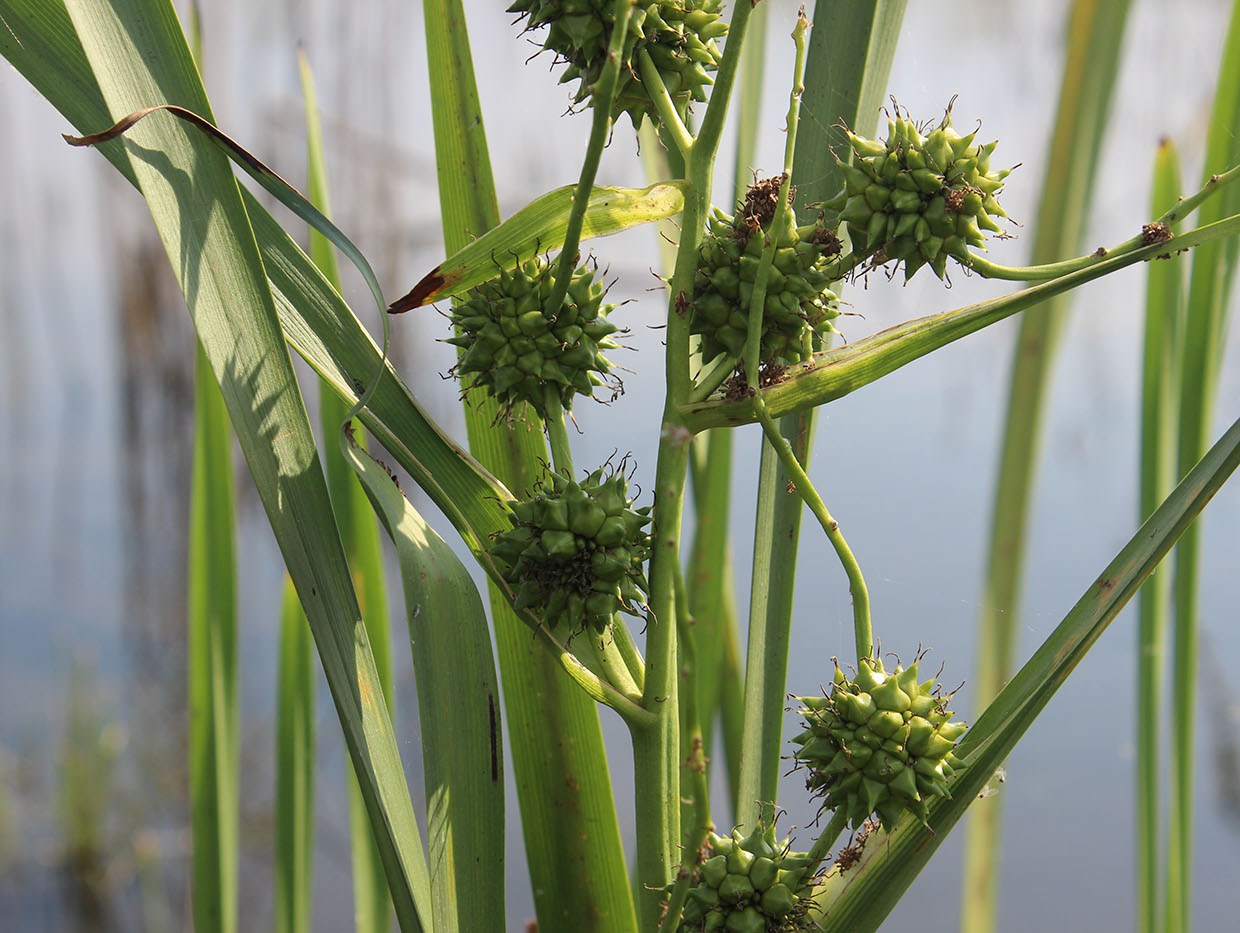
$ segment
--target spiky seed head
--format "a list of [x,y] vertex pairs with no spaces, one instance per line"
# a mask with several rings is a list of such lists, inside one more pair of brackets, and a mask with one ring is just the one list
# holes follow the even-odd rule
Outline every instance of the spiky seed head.
[[[709,362],[722,353],[741,357],[746,343],[751,302],[765,244],[774,238],[775,255],[767,276],[759,357],[763,366],[784,367],[800,361],[823,348],[839,313],[837,296],[830,290],[829,260],[839,252],[839,240],[818,223],[797,228],[791,206],[782,213],[782,223],[776,217],[783,175],[754,183],[732,217],[713,209],[700,249],[691,308],[690,331],[700,337],[703,361]],[[795,190],[789,188],[790,203]]]
[[[556,270],[540,256],[511,270],[499,269],[497,277],[470,290],[450,311],[456,335],[446,341],[464,350],[452,372],[462,379],[466,391],[480,386],[506,410],[528,401],[543,419],[570,409],[575,395],[592,396],[596,387],[618,384],[602,351],[618,347],[612,336],[619,329],[608,318],[615,305],[604,304],[606,289],[589,263],[575,270],[560,308],[549,308]],[[559,406],[559,411],[550,412],[551,405]]]
[[[774,825],[760,824],[747,837],[737,828],[727,837],[710,832],[693,875],[677,932],[682,933],[706,931],[734,931],[738,933],[796,933],[817,929],[808,914],[813,881],[808,854],[790,851],[788,840],[777,841]],[[670,894],[673,884],[665,888]]]
[[[649,90],[642,84],[639,57],[647,53],[678,110],[683,110],[693,101],[704,101],[722,55],[715,41],[727,34],[727,23],[721,18],[722,0],[638,0],[626,33],[613,116],[627,113],[636,129],[646,115],[658,120]],[[590,99],[603,73],[615,24],[613,0],[517,0],[507,10],[525,21],[525,32],[547,29],[541,45],[565,66],[560,83],[577,83],[573,99],[575,105]]]
[[823,798],[822,811],[843,810],[856,830],[873,814],[887,830],[907,811],[925,821],[928,800],[936,796],[950,798],[949,781],[961,763],[952,752],[967,726],[951,720],[954,715],[934,678],[918,681],[918,662],[888,672],[880,659],[862,659],[855,677],[849,679],[837,664],[831,688],[824,696],[796,698],[807,729],[794,739],[796,763],[807,771],[807,787]]
[[634,509],[624,470],[599,468],[579,481],[555,471],[548,474],[529,499],[512,503],[511,529],[498,536],[489,550],[514,591],[517,609],[530,608],[550,627],[571,634],[588,630],[602,636],[618,611],[638,615],[646,603],[647,585],[644,568],[649,552],[650,507]]
[[845,226],[855,254],[881,265],[888,262],[904,266],[906,281],[923,266],[929,266],[940,279],[946,275],[948,258],[970,267],[970,248],[985,248],[986,232],[1002,233],[998,220],[1008,216],[996,200],[1011,169],[992,170],[989,160],[998,142],[977,145],[974,132],[962,137],[951,125],[951,104],[938,126],[919,126],[893,101],[894,116],[889,116],[886,141],[867,139],[846,130],[851,160],[843,161],[836,155],[844,180],[844,188],[826,204],[828,220]]

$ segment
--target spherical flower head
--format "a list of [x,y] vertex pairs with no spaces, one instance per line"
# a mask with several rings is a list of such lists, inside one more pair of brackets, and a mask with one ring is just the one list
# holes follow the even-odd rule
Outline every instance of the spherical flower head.
[[690,331],[700,337],[703,362],[708,363],[722,353],[741,358],[746,344],[752,299],[764,249],[769,239],[775,239],[775,254],[766,278],[759,357],[762,365],[787,367],[824,348],[839,312],[837,296],[830,290],[830,261],[838,251],[838,241],[818,223],[797,228],[790,204],[780,215],[776,210],[783,175],[755,183],[733,217],[714,209],[708,221],[708,230],[700,247],[691,308]]
[[952,721],[953,714],[935,679],[918,681],[918,662],[887,672],[879,659],[864,659],[851,680],[836,664],[832,687],[824,696],[798,698],[807,729],[793,739],[796,760],[807,772],[807,787],[823,798],[822,811],[843,810],[856,830],[873,814],[887,830],[907,811],[925,821],[928,800],[936,796],[950,799],[949,780],[961,763],[952,752],[967,726]]
[[693,875],[677,933],[697,933],[701,931],[736,931],[740,933],[796,933],[818,929],[808,914],[814,878],[807,853],[791,852],[788,840],[777,841],[774,826],[761,824],[746,837],[736,828],[729,837],[710,832]]
[[[626,34],[612,116],[627,113],[636,129],[646,115],[658,120],[650,89],[643,84],[638,58],[648,55],[677,110],[684,112],[692,101],[703,101],[722,56],[715,42],[727,33],[727,24],[721,17],[722,0],[638,0]],[[578,82],[572,102],[579,104],[590,99],[603,73],[615,24],[613,0],[517,0],[507,10],[525,21],[525,31],[547,30],[541,47],[552,52],[565,67],[560,83]]]
[[941,280],[945,276],[949,257],[967,267],[971,264],[969,248],[985,248],[985,231],[1003,233],[997,219],[1008,217],[997,200],[1010,169],[993,170],[989,160],[998,143],[976,144],[976,131],[963,137],[952,127],[950,104],[938,126],[919,126],[893,102],[894,116],[889,116],[886,141],[866,139],[846,130],[852,161],[836,159],[844,178],[844,189],[826,204],[827,217],[846,228],[855,255],[872,260],[872,265],[903,264],[906,280],[927,264]]
[[616,387],[617,381],[610,376],[611,364],[601,352],[619,346],[611,337],[619,329],[607,317],[615,305],[603,305],[606,290],[589,264],[575,270],[560,308],[549,308],[556,270],[538,257],[511,270],[500,269],[497,277],[470,290],[450,312],[456,335],[446,341],[464,350],[453,372],[461,378],[466,392],[481,387],[507,411],[527,401],[543,419],[570,410],[575,395],[592,396],[596,386]]
[[497,536],[490,550],[515,595],[515,608],[531,610],[550,628],[570,635],[583,631],[604,635],[617,612],[638,615],[646,606],[647,583],[643,567],[649,555],[650,539],[645,527],[650,523],[650,507],[634,509],[624,469],[609,471],[601,467],[578,482],[563,474],[552,472],[536,489],[532,498],[512,503],[512,529]]

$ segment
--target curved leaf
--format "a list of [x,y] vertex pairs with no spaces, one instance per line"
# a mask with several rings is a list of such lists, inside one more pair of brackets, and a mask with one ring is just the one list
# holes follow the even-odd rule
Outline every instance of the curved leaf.
[[[556,189],[535,199],[505,221],[463,247],[420,280],[409,293],[391,304],[390,313],[400,313],[458,294],[495,277],[500,269],[507,270],[541,253],[559,248],[564,243],[576,185]],[[594,186],[581,231],[581,240],[611,235],[633,227],[672,216],[682,210],[686,181],[665,181],[640,189]]]
[[427,801],[427,826],[435,933],[504,931],[503,878],[504,798],[499,695],[487,621],[480,595],[464,565],[413,508],[385,468],[360,449],[343,440],[341,446],[396,547],[401,570],[418,695]]
[[[376,833],[402,926],[413,931],[430,924],[429,878],[395,738],[360,615],[309,424],[252,229],[229,164],[199,135],[160,114],[113,145],[112,156],[127,160],[145,198],[185,297],[273,530],[309,620]],[[210,118],[210,109],[173,8],[164,0],[114,0],[106,4],[75,0],[67,7],[92,72],[110,111],[127,113],[171,101]]]

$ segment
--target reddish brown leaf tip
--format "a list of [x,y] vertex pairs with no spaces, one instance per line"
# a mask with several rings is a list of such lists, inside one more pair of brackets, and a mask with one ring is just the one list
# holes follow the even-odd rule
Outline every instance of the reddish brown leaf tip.
[[389,314],[399,314],[422,306],[433,300],[446,284],[445,280],[437,268],[419,281],[409,293],[390,304],[387,310]]

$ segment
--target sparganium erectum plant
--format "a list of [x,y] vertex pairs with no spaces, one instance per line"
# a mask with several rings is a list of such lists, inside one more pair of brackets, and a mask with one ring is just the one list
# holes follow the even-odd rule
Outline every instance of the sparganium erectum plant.
[[[404,930],[503,930],[503,748],[510,747],[540,931],[874,931],[1070,672],[1240,460],[1240,427],[1184,464],[1185,477],[1056,630],[965,731],[934,678],[881,660],[862,567],[807,465],[815,410],[957,339],[1129,265],[1210,250],[1213,264],[1235,262],[1237,157],[1218,161],[1203,188],[1152,220],[1168,232],[1155,243],[1136,235],[1078,257],[1027,267],[1002,266],[980,254],[1007,214],[998,203],[1009,173],[990,164],[997,145],[955,131],[950,113],[924,125],[892,102],[885,141],[872,139],[904,4],[817,4],[812,43],[810,16],[744,0],[519,0],[509,7],[514,38],[538,43],[571,96],[570,118],[590,122],[589,140],[571,172],[554,152],[560,186],[501,223],[462,3],[428,0],[423,5],[446,256],[392,311],[438,304],[450,321],[471,452],[438,427],[327,279],[232,176],[220,150],[354,262],[381,310],[389,307],[365,257],[320,210],[217,128],[170,1],[0,0],[0,51],[81,130],[145,196],[178,274],[214,374],[313,631],[340,717],[386,886]],[[285,340],[348,408],[338,454],[355,470],[401,561],[422,722],[429,844],[424,848],[378,676]],[[581,262],[583,240],[665,220],[674,252],[655,294],[665,355],[636,376],[662,380],[663,402],[646,427],[658,438],[657,461],[576,468],[569,426],[573,402],[612,382],[616,327],[593,261]],[[804,731],[783,741],[793,575],[770,572],[796,560],[801,512],[818,522],[799,550],[841,564],[851,595],[853,659],[840,666],[817,634],[826,686],[794,684]],[[843,290],[877,267],[949,276],[949,260],[971,275],[1041,284],[841,343],[835,330]],[[732,102],[762,71],[748,56],[769,18],[788,55],[782,165],[738,166],[735,190],[716,182]],[[757,485],[757,543],[743,671],[725,548],[727,488]],[[595,703],[617,712],[633,737],[634,862],[625,859]],[[774,835],[784,755],[805,771],[820,819],[795,831],[801,852]],[[427,495],[491,583],[489,622],[476,583],[393,483],[397,467]],[[232,913],[219,847],[196,846],[196,898]],[[761,425],[761,479],[730,474],[730,427]],[[607,187],[603,166],[631,157],[635,130],[651,177],[648,189]],[[709,793],[725,769],[734,792],[731,807]],[[748,121],[735,134],[751,142],[758,124]],[[607,242],[590,245],[606,269]],[[281,899],[308,897],[293,884]]]

